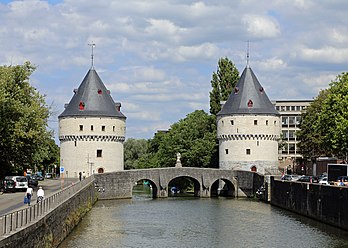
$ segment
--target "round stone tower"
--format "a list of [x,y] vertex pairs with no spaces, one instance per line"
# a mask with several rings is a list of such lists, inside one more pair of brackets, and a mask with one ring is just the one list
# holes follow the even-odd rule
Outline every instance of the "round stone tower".
[[219,167],[222,169],[257,171],[263,174],[272,174],[277,172],[278,168],[278,142],[280,138],[281,129],[280,124],[280,115],[267,96],[263,87],[261,86],[252,70],[247,66],[243,72],[233,91],[217,116],[217,135],[219,142]]
[[86,176],[97,173],[120,171],[124,169],[124,152],[123,143],[125,139],[126,118],[120,111],[121,103],[115,103],[96,71],[92,67],[88,72],[79,87],[80,88],[74,90],[74,95],[69,104],[66,104],[65,109],[59,117],[60,162],[60,166],[64,168],[64,177],[74,178]]

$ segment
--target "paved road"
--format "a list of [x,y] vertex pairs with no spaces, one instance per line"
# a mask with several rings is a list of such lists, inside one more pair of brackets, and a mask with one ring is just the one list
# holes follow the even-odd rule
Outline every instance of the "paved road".
[[[23,203],[24,199],[25,192],[21,191],[23,192],[8,193],[4,193],[0,195],[0,216],[11,212],[17,210],[22,209],[27,207],[28,206]],[[39,181],[39,186],[42,186],[45,192],[45,196],[46,198],[58,191],[63,187],[67,187],[69,185],[73,182],[77,181],[77,179],[64,179],[64,183],[59,179],[46,179],[43,181]],[[37,189],[34,189],[34,194],[32,200],[32,202],[36,202],[36,193]]]

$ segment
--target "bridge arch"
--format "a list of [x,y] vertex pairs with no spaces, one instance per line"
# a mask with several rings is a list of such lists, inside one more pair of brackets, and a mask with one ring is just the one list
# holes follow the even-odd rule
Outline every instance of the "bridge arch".
[[152,196],[152,198],[157,198],[158,196],[158,188],[156,184],[153,180],[146,178],[140,178],[140,179],[133,183],[132,187],[131,188],[131,192],[133,192],[134,186],[139,182],[144,183],[142,182],[146,182],[148,183],[150,188],[151,188]]
[[236,195],[236,189],[235,185],[231,180],[223,178],[221,178],[214,181],[213,181],[210,187],[210,196],[213,197],[223,196],[230,197],[235,197]]
[[[173,186],[174,186],[178,187],[175,184],[176,181],[185,180],[185,179],[191,181],[193,184],[193,193],[195,197],[199,197],[200,195],[201,187],[200,183],[198,179],[194,177],[186,175],[179,175],[170,179],[168,183],[168,195],[173,195],[173,192],[171,192]],[[178,184],[182,183],[183,182],[178,182]]]

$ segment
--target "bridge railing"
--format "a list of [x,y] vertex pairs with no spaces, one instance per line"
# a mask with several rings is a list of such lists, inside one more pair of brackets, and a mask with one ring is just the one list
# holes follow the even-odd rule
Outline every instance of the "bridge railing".
[[88,185],[94,182],[94,177],[93,175],[85,179],[72,184],[66,187],[54,194],[46,198],[40,202],[27,207],[27,208],[11,212],[7,214],[0,216],[0,238],[3,236],[8,235],[12,232],[25,227],[37,221],[43,217],[48,213],[53,210],[76,193]]

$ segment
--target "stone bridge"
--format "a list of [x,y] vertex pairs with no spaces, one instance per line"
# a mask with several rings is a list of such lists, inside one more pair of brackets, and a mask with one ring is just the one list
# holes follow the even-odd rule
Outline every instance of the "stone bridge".
[[[168,197],[170,189],[169,185],[172,180],[182,177],[188,178],[194,183],[194,196],[199,197],[210,197],[222,195],[232,197],[251,197],[255,192],[263,183],[263,176],[255,172],[226,170],[209,168],[179,167],[170,167],[168,168],[161,168],[134,170],[128,170],[110,173],[96,174],[94,176],[96,180],[95,184],[99,192],[99,199],[107,199],[132,198],[132,191],[137,182],[141,180],[146,180],[152,185],[152,194],[153,198],[159,198]],[[225,185],[220,190],[221,185]]]

